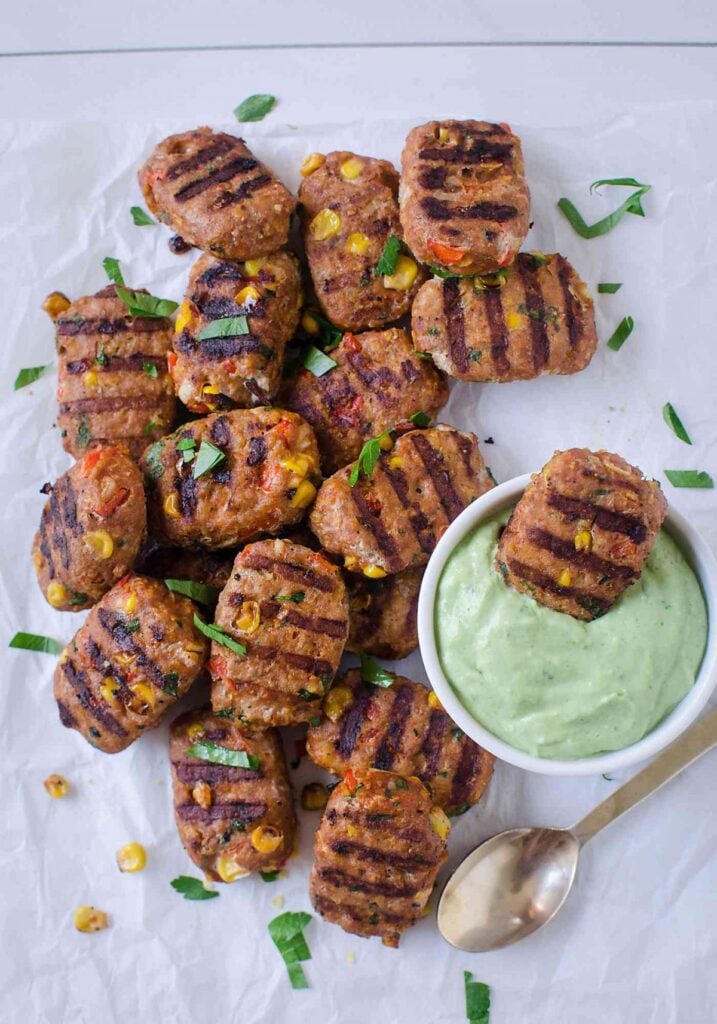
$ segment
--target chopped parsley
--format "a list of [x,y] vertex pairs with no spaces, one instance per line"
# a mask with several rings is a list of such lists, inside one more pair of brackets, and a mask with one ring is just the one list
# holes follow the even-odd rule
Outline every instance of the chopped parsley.
[[440,334],[440,328],[435,326],[430,328],[429,328],[427,332],[429,336],[434,337]]
[[714,482],[710,474],[705,471],[664,469],[666,476],[672,485],[677,488],[714,489]]
[[472,972],[464,971],[464,980],[466,1015],[469,1024],[489,1024],[490,1012],[490,988],[486,983],[473,981]]
[[39,366],[24,368],[19,371],[14,383],[14,390],[16,391],[31,384],[41,377],[53,364],[46,364]]
[[335,326],[320,313],[313,308],[307,311],[308,316],[318,324],[319,328],[319,345],[322,350],[326,352],[333,350],[339,345],[343,337],[343,332]]
[[159,298],[155,296],[116,285],[115,289],[117,296],[126,307],[131,317],[138,317],[164,319],[177,309],[178,303],[168,299]]
[[16,632],[8,644],[10,648],[27,650],[55,655],[59,654],[63,650],[63,645],[51,638],[41,635],[23,632]]
[[211,604],[215,603],[218,597],[218,589],[210,585],[190,580],[170,579],[164,579],[165,584],[170,591],[184,595],[200,603],[207,604]]
[[289,595],[274,595],[273,600],[280,602],[291,602],[299,604],[304,601],[306,596],[304,591],[296,591]]
[[549,323],[557,325],[559,318],[559,311],[556,307],[552,305],[545,308],[536,308],[528,306],[525,304],[521,304],[517,307],[517,311],[527,316],[531,319],[546,325]]
[[144,373],[149,377],[155,379],[158,377],[158,370],[156,365],[153,362],[145,361],[142,368]]
[[322,694],[318,693],[313,693],[305,688],[301,688],[298,692],[299,697],[304,701],[309,702],[315,701],[321,699]]
[[645,185],[632,178],[616,178],[614,179],[602,179],[592,183],[590,187],[591,192],[603,185],[636,187],[637,191],[633,193],[618,207],[611,213],[599,221],[591,225],[587,224],[572,202],[564,197],[560,199],[557,205],[574,229],[582,238],[589,239],[603,235],[613,229],[627,213],[645,217],[642,205],[642,197],[651,189],[651,185]]
[[612,335],[607,342],[607,347],[614,351],[618,351],[633,331],[634,326],[634,322],[632,317],[626,315],[618,325]]
[[329,372],[336,367],[337,363],[323,352],[323,351],[314,345],[309,345],[306,350],[302,362],[303,367],[313,374],[317,378],[322,376]]
[[249,754],[244,750],[231,749],[206,740],[197,740],[186,752],[189,756],[212,763],[227,766],[257,770],[260,765],[260,760],[257,756]]
[[390,235],[386,242],[380,257],[376,265],[374,272],[375,276],[390,276],[394,274],[402,245],[401,241],[396,235]]
[[102,366],[106,366],[108,364],[109,360],[108,356],[107,356],[103,345],[100,345],[97,351],[97,353],[94,359],[95,364]]
[[674,407],[668,401],[663,408],[663,417],[665,421],[677,437],[685,443],[691,445],[692,441]]
[[278,870],[272,871],[260,871],[261,878],[264,882],[268,883],[276,881],[279,877],[280,871]]
[[231,637],[220,627],[213,624],[207,624],[195,613],[193,619],[195,627],[205,636],[211,640],[228,649],[239,656],[246,656],[246,648]]
[[424,429],[430,426],[431,418],[428,414],[422,411],[417,411],[409,416],[409,421],[416,427],[420,429]]
[[238,316],[221,318],[214,320],[209,323],[201,330],[197,336],[197,340],[206,340],[215,338],[241,336],[250,333],[246,314]]
[[360,653],[361,669],[361,675],[362,681],[383,688],[388,688],[393,685],[395,678],[394,674],[384,669],[372,658]]
[[156,221],[141,207],[137,206],[132,206],[130,209],[130,214],[135,225],[136,226],[148,226],[155,225]]
[[619,291],[622,286],[622,283],[615,283],[603,282],[598,284],[597,289],[599,294],[613,294]]
[[210,471],[226,459],[225,453],[210,442],[203,439],[196,455],[193,470],[193,475],[194,479],[198,479],[203,475]]
[[261,121],[276,105],[277,101],[276,97],[270,94],[253,94],[241,102],[233,111],[236,118],[240,123]]
[[119,259],[111,257],[105,257],[102,262],[103,269],[104,269],[110,282],[122,286],[125,284],[124,278],[120,266]]
[[215,898],[220,895],[218,891],[206,889],[203,883],[200,879],[189,876],[182,875],[171,881],[170,885],[187,900],[205,900]]
[[311,959],[311,954],[305,939],[303,931],[313,918],[306,912],[285,912],[269,922],[268,927],[269,933],[286,966],[292,988],[297,989],[308,989],[308,983],[300,962]]
[[83,448],[87,447],[92,440],[92,434],[90,430],[88,422],[85,416],[81,416],[76,433],[76,440],[78,447]]

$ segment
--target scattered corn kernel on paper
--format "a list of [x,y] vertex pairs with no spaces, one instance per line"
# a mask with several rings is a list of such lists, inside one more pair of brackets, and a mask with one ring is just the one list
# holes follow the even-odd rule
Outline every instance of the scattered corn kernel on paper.
[[[175,124],[5,124],[0,127],[0,223],[4,328],[0,417],[3,514],[0,602],[3,624],[0,734],[3,814],[0,841],[2,1019],[8,1024],[124,1021],[181,1024],[321,1021],[325,1024],[465,1021],[463,970],[492,988],[491,1024],[550,1021],[617,1024],[630,1020],[708,1024],[717,998],[713,901],[717,885],[713,758],[709,756],[587,848],[574,894],[557,921],[536,937],[503,952],[477,956],[460,953],[442,942],[430,915],[404,936],[398,952],[349,935],[314,916],[305,933],[313,957],[305,966],[310,990],[293,992],[266,925],[281,910],[310,911],[307,882],[318,812],[301,812],[301,851],[273,884],[254,877],[220,889],[219,900],[186,902],[168,883],[179,874],[199,875],[181,847],[173,822],[165,724],[120,755],[106,756],[60,725],[52,696],[53,657],[6,648],[16,629],[68,640],[85,616],[54,612],[41,600],[28,553],[44,500],[39,488],[70,466],[55,426],[54,371],[16,394],[11,387],[19,369],[53,361],[53,330],[39,303],[54,288],[76,297],[104,286],[103,257],[119,257],[127,283],[179,301],[195,251],[178,258],[168,250],[169,231],[160,226],[134,227],[128,208],[142,204],[135,171],[157,140],[192,125]],[[716,491],[676,490],[664,478],[664,468],[709,470],[717,478],[717,426],[714,393],[717,376],[717,183],[712,157],[717,148],[715,105],[642,108],[609,122],[560,127],[514,124],[523,141],[535,222],[525,248],[565,253],[594,292],[603,343],[625,315],[634,317],[635,331],[618,353],[602,344],[590,367],[579,375],[503,385],[456,385],[442,419],[478,433],[486,461],[499,481],[539,468],[556,448],[583,445],[613,449],[661,480],[670,502],[691,517],[717,549]],[[484,801],[454,823],[447,873],[476,842],[505,827],[536,823],[569,825],[625,779],[548,779],[499,765]],[[240,127],[249,145],[295,190],[301,160],[309,151],[342,148],[398,161],[406,130],[441,111],[420,111],[412,123],[359,122],[294,128],[281,123],[280,107],[263,124]],[[628,175],[654,186],[644,200],[646,217],[627,216],[613,232],[592,241],[581,240],[555,206],[560,196],[568,196],[591,223],[625,199],[623,188],[588,194],[593,179]],[[109,914],[110,929],[89,936],[73,929],[72,912],[87,903]],[[115,851],[132,840],[147,847],[147,868],[139,874],[120,874]],[[662,407],[671,401],[694,441],[689,448],[663,422]],[[61,773],[72,783],[68,797],[52,801],[41,784],[50,773]],[[292,775],[296,788],[323,775],[304,759]],[[400,666],[407,676],[426,679],[416,654]],[[501,116],[476,102],[456,116]],[[596,295],[598,282],[623,282],[619,293]],[[295,733],[288,733],[286,750],[293,761]],[[200,703],[205,694],[192,693],[182,706]],[[229,120],[213,126],[239,133]]]

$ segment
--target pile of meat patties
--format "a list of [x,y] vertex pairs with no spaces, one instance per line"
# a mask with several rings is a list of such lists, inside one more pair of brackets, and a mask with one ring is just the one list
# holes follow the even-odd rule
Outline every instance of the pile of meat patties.
[[[356,935],[379,935],[390,946],[423,912],[446,852],[449,819],[479,801],[492,774],[493,758],[457,729],[431,691],[368,660],[335,680],[344,650],[393,660],[416,649],[416,605],[423,569],[450,521],[492,485],[475,436],[434,420],[449,396],[446,374],[461,381],[506,381],[585,368],[597,347],[592,301],[577,273],[562,256],[518,252],[529,227],[529,197],[519,140],[506,124],[448,120],[415,127],[406,139],[401,176],[389,162],[348,152],[312,153],[302,164],[298,208],[313,297],[304,305],[300,261],[286,247],[296,201],[240,139],[202,128],[162,140],[138,173],[148,207],[177,234],[173,249],[200,248],[174,323],[143,288],[113,285],[71,302],[56,292],[46,306],[55,320],[59,358],[59,423],[65,449],[78,460],[48,491],[33,555],[41,590],[54,609],[91,612],[58,661],[54,688],[61,721],[102,752],[119,752],[156,725],[205,673],[211,677],[211,704],[177,717],[169,731],[177,827],[188,854],[210,879],[226,882],[283,866],[295,847],[297,817],[278,727],[308,724],[307,755],[341,780],[331,791],[316,838],[310,895],[317,912]],[[313,786],[307,807],[324,801]]]

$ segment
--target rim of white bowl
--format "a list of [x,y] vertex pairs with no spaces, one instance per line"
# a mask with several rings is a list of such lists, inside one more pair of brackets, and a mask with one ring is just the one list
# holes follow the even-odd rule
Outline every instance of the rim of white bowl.
[[459,727],[476,742],[500,759],[523,769],[546,775],[585,776],[623,769],[658,753],[681,734],[697,717],[707,703],[717,683],[717,630],[711,627],[717,620],[717,560],[701,536],[682,514],[669,506],[664,526],[677,543],[698,577],[707,608],[708,630],[706,649],[694,684],[688,693],[658,725],[637,742],[627,747],[585,758],[560,760],[531,755],[502,740],[477,721],[463,705],[445,676],[438,655],[435,634],[435,601],[437,586],[447,560],[459,543],[483,520],[516,503],[531,478],[529,473],[500,484],[477,499],[455,519],[439,542],[428,563],[420,589],[418,607],[418,633],[420,650],[428,677],[443,706]]

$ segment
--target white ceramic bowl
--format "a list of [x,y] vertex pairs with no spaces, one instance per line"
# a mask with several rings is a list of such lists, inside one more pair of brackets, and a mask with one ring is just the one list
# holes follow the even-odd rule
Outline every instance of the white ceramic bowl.
[[717,682],[717,629],[712,628],[717,619],[717,561],[709,548],[685,518],[673,509],[668,510],[665,527],[677,543],[698,576],[706,603],[708,615],[708,638],[706,650],[694,686],[665,719],[639,741],[625,748],[582,759],[562,760],[538,757],[522,751],[495,736],[470,714],[458,698],[444,675],[437,652],[434,624],[434,610],[436,589],[445,564],[455,548],[478,523],[514,505],[522,494],[531,477],[527,474],[499,485],[469,505],[450,526],[436,547],[424,575],[418,602],[418,630],[420,649],[428,677],[442,704],[461,729],[475,741],[501,759],[522,768],[543,774],[572,776],[605,773],[625,768],[658,753],[686,729],[697,717],[706,704]]

